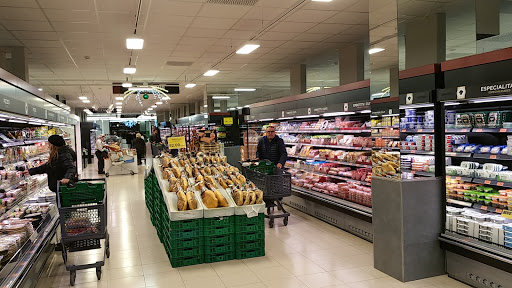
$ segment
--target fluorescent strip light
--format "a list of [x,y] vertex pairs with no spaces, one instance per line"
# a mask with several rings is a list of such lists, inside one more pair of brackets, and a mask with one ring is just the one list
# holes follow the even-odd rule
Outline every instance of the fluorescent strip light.
[[361,110],[363,111],[359,111],[359,113],[365,114],[366,113],[371,113],[371,110]]
[[252,92],[256,90],[255,88],[235,88],[234,91],[243,92]]
[[43,88],[38,88],[38,91],[43,91]]
[[314,2],[332,2],[332,0],[311,0]]
[[386,49],[382,48],[373,48],[368,50],[369,54],[373,54],[384,51]]
[[382,115],[382,117],[389,117],[396,116],[400,116],[400,114],[384,114],[386,115]]
[[122,83],[122,87],[128,88],[132,87],[132,83],[127,83],[129,82],[125,83]]
[[462,103],[456,102],[445,102],[445,106],[454,106],[459,105]]
[[467,101],[470,103],[484,103],[495,102],[508,101],[512,100],[512,96],[506,96],[504,97],[497,97],[485,98],[473,99]]
[[294,118],[292,117],[284,117],[280,118],[275,119],[277,120],[290,120]]
[[157,105],[152,105],[151,108],[157,108]]
[[122,105],[124,103],[120,102],[116,102],[116,105]]
[[204,108],[207,108],[209,106],[207,105],[203,105]]
[[125,66],[123,70],[124,74],[135,74],[136,72],[136,67],[132,65],[128,66]]
[[82,100],[86,100],[89,98],[85,96],[80,96],[79,99]]
[[159,105],[163,104],[163,102],[157,102],[154,104]]
[[214,76],[220,72],[219,70],[210,70],[206,72],[202,75],[207,76]]
[[83,103],[90,103],[90,100],[82,100]]
[[40,125],[43,123],[37,122],[28,122],[28,124],[35,125]]
[[300,118],[298,119],[304,118],[319,117],[321,116],[317,115],[305,115],[303,116],[297,116],[294,118]]
[[154,109],[153,108],[149,108],[146,110],[150,111]]
[[267,118],[263,119],[259,119],[258,121],[263,122],[269,121],[273,121],[275,119],[273,118]]
[[143,49],[144,39],[138,38],[129,38],[127,39],[126,40],[126,45],[127,49],[131,49],[138,50]]
[[250,105],[246,105],[243,107],[248,108],[250,107]]
[[236,54],[248,54],[252,53],[252,52],[260,47],[260,45],[256,44],[247,44],[243,46],[243,47],[236,51]]
[[189,83],[185,85],[185,88],[193,88],[197,85],[194,83]]
[[120,101],[124,100],[124,97],[115,97],[116,100]]
[[339,116],[348,115],[352,115],[356,113],[354,112],[333,112],[331,113],[326,113],[322,115],[324,117]]
[[219,109],[215,109],[214,112],[221,112],[221,110]]
[[26,125],[27,121],[18,120],[10,119],[9,119],[9,122],[18,123],[25,123]]
[[402,105],[401,104],[400,109],[406,109],[419,108],[432,107],[435,105],[432,103],[427,103],[423,104],[418,104]]
[[122,107],[121,106],[117,106],[116,109],[122,109]]
[[230,99],[230,96],[212,96],[212,99]]

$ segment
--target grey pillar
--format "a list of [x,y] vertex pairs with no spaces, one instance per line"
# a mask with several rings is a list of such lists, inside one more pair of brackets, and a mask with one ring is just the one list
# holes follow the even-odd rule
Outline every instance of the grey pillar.
[[291,93],[292,95],[296,95],[306,93],[307,86],[306,83],[306,64],[295,64],[297,65],[293,65],[290,69],[290,81]]
[[440,13],[427,16],[418,21],[412,22],[406,24],[405,35],[406,39],[405,43],[406,49],[405,48],[406,54],[405,60],[406,69],[417,67],[434,63],[439,63],[446,60],[446,14]]
[[223,112],[227,112],[227,100],[221,100],[220,103],[220,111]]
[[364,80],[364,60],[365,56],[364,45],[363,43],[357,43],[339,50],[339,71],[340,85],[352,83]]
[[479,40],[490,37],[495,36],[500,34],[500,0],[476,0],[475,4],[476,14],[476,39]]
[[26,51],[25,47],[19,46],[12,46],[10,47],[0,47],[0,58],[4,58],[0,60],[0,67],[6,70],[12,74],[25,81],[28,81],[29,77],[28,72],[28,63],[26,60]]
[[393,67],[389,69],[390,73],[389,72],[390,84],[390,97],[398,97],[399,95],[399,68],[397,67]]
[[208,96],[207,98],[207,102],[206,102],[208,107],[207,108],[205,111],[206,113],[210,113],[214,112],[214,98],[213,100],[212,96]]
[[196,101],[195,103],[194,101],[194,111],[196,115],[201,113],[201,111],[200,107],[201,103],[200,101]]

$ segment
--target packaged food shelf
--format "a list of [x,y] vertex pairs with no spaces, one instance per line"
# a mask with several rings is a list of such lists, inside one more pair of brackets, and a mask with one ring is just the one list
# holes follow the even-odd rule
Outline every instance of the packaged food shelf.
[[428,133],[434,133],[434,129],[401,129],[400,132],[403,133]]
[[449,133],[466,133],[471,132],[471,128],[449,128],[444,130],[446,131],[444,132]]
[[284,168],[291,169],[295,169],[322,176],[326,176],[330,177],[334,179],[342,180],[347,182],[359,184],[367,186],[371,186],[371,182],[369,182],[361,181],[345,177],[333,175],[326,173],[324,173],[308,169],[300,168],[294,168],[286,167]]
[[512,156],[508,155],[504,155],[498,154],[499,155],[493,154],[475,154],[477,153],[471,155],[473,156],[471,157],[479,159],[499,160],[508,161],[512,161]]
[[369,147],[363,147],[347,146],[329,145],[322,145],[303,143],[284,143],[287,145],[293,145],[300,144],[304,146],[308,146],[326,148],[340,149],[349,150],[356,150],[369,151],[372,149]]
[[457,176],[453,176],[447,175],[446,177],[447,179],[458,180],[466,182],[472,182],[473,179],[469,177]]
[[336,133],[341,134],[348,133],[352,134],[353,133],[357,134],[362,133],[369,133],[372,131],[370,130],[365,129],[363,130],[314,130],[294,131],[284,131],[286,130],[275,131],[278,133],[291,133],[289,134],[298,133],[306,133],[304,134],[311,133]]
[[495,213],[502,214],[504,209],[502,209],[486,205],[483,205],[475,203],[474,202],[473,207],[474,209],[478,209],[489,212]]
[[467,158],[471,158],[473,154],[471,153],[452,152],[446,152],[445,155],[450,157]]
[[408,150],[400,149],[400,153],[406,154],[410,154],[427,155],[435,155],[435,153],[434,151],[430,151],[414,150]]
[[372,168],[372,165],[364,164],[353,163],[349,162],[345,162],[341,161],[333,160],[318,158],[305,157],[301,156],[288,155],[289,158],[294,158],[306,160],[324,161],[326,162],[340,164],[344,165],[349,166],[364,168]]
[[401,169],[402,172],[405,172],[420,176],[428,177],[432,177],[436,175],[433,173],[428,172],[424,171],[418,171],[407,169]]
[[455,204],[466,207],[472,207],[473,205],[473,203],[463,201],[452,199],[446,199],[446,202],[449,203]]
[[512,183],[506,182],[501,182],[494,180],[483,179],[477,178],[473,178],[471,182],[473,183],[482,184],[492,185],[497,186],[509,188],[512,188]]

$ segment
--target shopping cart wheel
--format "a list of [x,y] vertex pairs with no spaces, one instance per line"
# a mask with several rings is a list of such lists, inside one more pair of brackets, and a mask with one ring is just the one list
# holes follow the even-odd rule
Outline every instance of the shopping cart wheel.
[[76,271],[70,271],[70,286],[74,286],[75,285],[76,275]]
[[134,171],[131,171],[131,175],[134,175],[135,174]]
[[269,227],[272,228],[274,227],[274,219],[270,219],[269,222]]
[[285,226],[289,225],[288,224],[288,217],[285,217],[283,220],[284,227]]
[[109,173],[108,172],[104,175],[107,177],[109,177]]
[[106,249],[106,257],[109,258],[110,256],[110,250],[108,246]]
[[101,267],[97,267],[96,270],[97,279],[100,280],[101,280],[101,278],[102,272]]

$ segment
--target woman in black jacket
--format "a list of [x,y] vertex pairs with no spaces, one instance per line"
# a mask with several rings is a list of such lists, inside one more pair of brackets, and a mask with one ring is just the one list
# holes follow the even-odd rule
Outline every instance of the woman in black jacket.
[[57,182],[60,180],[62,184],[68,184],[76,175],[77,171],[74,163],[76,160],[76,153],[67,145],[62,137],[57,135],[53,135],[48,138],[50,145],[50,155],[48,162],[37,167],[28,170],[28,174],[32,175],[48,173],[48,185],[51,191],[57,192]]

